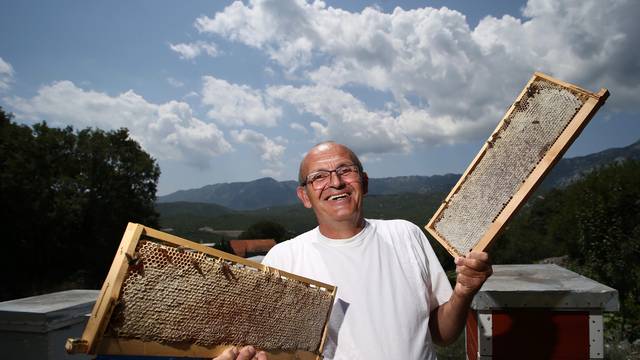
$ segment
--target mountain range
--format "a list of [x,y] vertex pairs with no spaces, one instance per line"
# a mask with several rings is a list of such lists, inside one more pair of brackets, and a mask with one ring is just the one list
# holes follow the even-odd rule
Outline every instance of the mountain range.
[[[295,192],[297,181],[278,181],[268,177],[246,182],[219,183],[205,186],[197,189],[181,190],[158,198],[157,203],[183,202],[190,203],[204,203],[197,206],[208,206],[205,204],[215,204],[233,210],[249,210],[294,204],[298,202]],[[620,148],[613,148],[585,156],[561,159],[548,175],[540,186],[541,190],[567,186],[594,169],[613,163],[632,159],[640,161],[640,140],[628,146]],[[428,194],[447,192],[454,186],[461,174],[446,174],[427,176],[404,176],[380,178],[371,178],[369,185],[369,195],[383,195],[413,193]]]

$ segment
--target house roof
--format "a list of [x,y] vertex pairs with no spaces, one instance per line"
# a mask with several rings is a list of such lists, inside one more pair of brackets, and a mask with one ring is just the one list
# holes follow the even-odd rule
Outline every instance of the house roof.
[[252,253],[265,253],[269,251],[276,243],[274,239],[245,239],[241,240],[230,240],[229,243],[233,251],[237,256],[246,257],[247,254]]

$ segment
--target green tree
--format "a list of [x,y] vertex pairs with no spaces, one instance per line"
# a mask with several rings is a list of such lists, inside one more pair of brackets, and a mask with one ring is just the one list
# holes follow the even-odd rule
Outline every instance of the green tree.
[[[543,194],[534,194],[530,200],[520,209],[518,213],[507,225],[504,232],[496,239],[490,251],[494,264],[525,264],[532,263],[545,258],[560,256],[567,254],[567,236],[571,236],[571,226],[567,226],[569,220],[565,219],[566,211],[566,205],[561,190],[555,189]],[[558,239],[559,230],[564,230],[563,239]]]
[[0,300],[71,287],[99,287],[107,272],[128,220],[152,226],[157,226],[157,215],[154,210],[156,186],[160,171],[155,161],[130,137],[126,128],[107,132],[96,129],[51,128],[44,122],[31,127],[14,123],[11,115],[0,109],[0,204],[0,218],[2,222],[2,242],[5,249],[0,256],[0,266],[5,274],[13,274],[0,291]]
[[277,242],[283,241],[287,239],[287,232],[285,228],[280,224],[273,221],[264,220],[255,223],[251,225],[244,231],[239,235],[239,239],[273,239]]
[[496,242],[491,252],[495,263],[529,263],[552,256],[569,255],[570,267],[582,274],[614,288],[619,291],[625,336],[635,338],[640,337],[640,264],[640,187],[640,161],[627,161],[620,164],[615,164],[592,172],[579,181],[563,189],[557,189],[537,196],[524,207],[505,232]]
[[617,289],[619,293],[621,304],[621,313],[627,324],[622,328],[628,330],[628,336],[635,338],[640,337],[640,262],[640,187],[640,161],[628,161],[621,164],[615,164],[589,175],[581,182],[567,189],[567,203],[571,205],[568,217],[576,227],[568,233],[574,235],[567,239],[569,254],[580,272]]

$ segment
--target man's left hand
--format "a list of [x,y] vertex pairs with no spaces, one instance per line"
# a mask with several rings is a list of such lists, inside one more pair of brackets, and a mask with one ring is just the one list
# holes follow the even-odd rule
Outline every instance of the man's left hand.
[[493,273],[491,263],[489,256],[486,252],[471,252],[465,257],[457,257],[455,260],[457,276],[454,292],[466,298],[472,298],[479,290],[488,277]]

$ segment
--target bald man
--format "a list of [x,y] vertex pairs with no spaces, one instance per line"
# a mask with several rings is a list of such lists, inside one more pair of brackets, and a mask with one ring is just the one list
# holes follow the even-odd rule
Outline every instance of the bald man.
[[[457,339],[464,326],[466,315],[473,297],[493,271],[488,256],[485,252],[472,252],[465,257],[455,259],[457,275],[456,286],[452,289],[444,272],[423,232],[415,225],[403,220],[381,220],[365,219],[363,215],[363,201],[368,189],[368,178],[357,156],[346,146],[333,142],[324,142],[313,147],[306,155],[300,165],[297,195],[304,206],[313,210],[318,223],[317,227],[291,240],[276,245],[265,257],[263,264],[337,286],[336,300],[329,321],[329,329],[324,351],[325,359],[436,359],[433,343],[446,345]],[[233,351],[215,360],[264,360],[267,356],[251,347]]]

